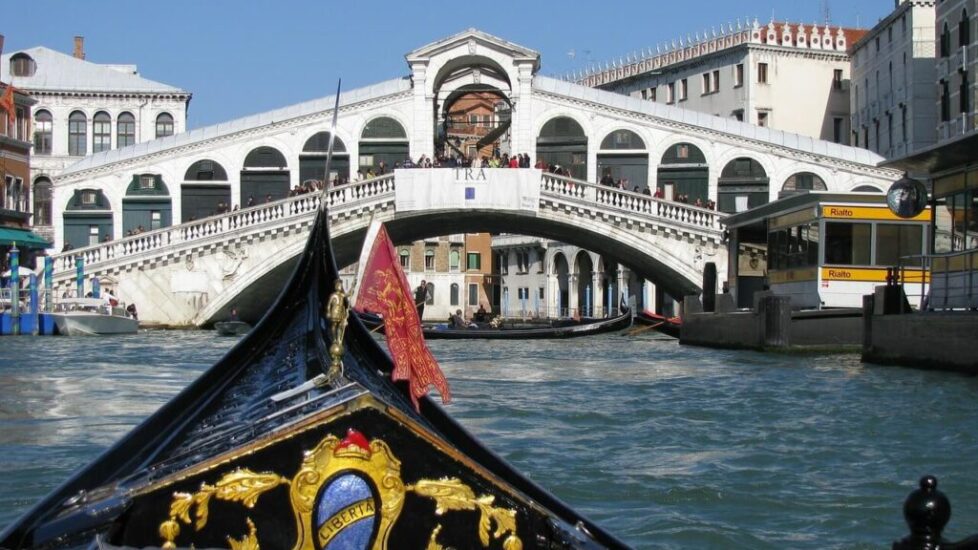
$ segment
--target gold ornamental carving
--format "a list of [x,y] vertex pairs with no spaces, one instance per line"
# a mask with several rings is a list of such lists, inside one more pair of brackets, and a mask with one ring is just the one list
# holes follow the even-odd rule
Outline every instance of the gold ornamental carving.
[[[265,493],[284,485],[289,487],[289,497],[298,535],[293,550],[312,550],[325,547],[348,526],[364,518],[372,517],[379,523],[371,550],[385,550],[392,529],[404,506],[406,493],[410,492],[435,501],[435,515],[441,517],[450,512],[479,510],[480,514],[477,535],[482,547],[488,547],[491,541],[501,539],[504,550],[522,550],[522,542],[516,534],[516,510],[492,506],[496,497],[489,495],[476,496],[474,490],[456,478],[433,480],[423,479],[406,486],[401,478],[401,463],[384,441],[377,439],[368,441],[361,433],[351,429],[343,440],[329,434],[313,449],[305,452],[298,472],[290,479],[271,472],[259,473],[243,468],[225,474],[213,486],[205,483],[194,493],[173,493],[168,518],[160,524],[158,531],[165,549],[174,549],[183,525],[192,525],[195,532],[204,529],[210,518],[210,506],[213,500],[237,503],[249,509],[254,508]],[[372,496],[351,501],[338,508],[332,517],[317,526],[316,511],[324,489],[333,480],[350,475],[369,480],[376,492]],[[226,535],[231,550],[258,550],[259,534],[251,518],[246,518],[247,532],[237,538]],[[429,537],[427,550],[438,550],[444,547],[436,540],[443,526],[437,523]]]

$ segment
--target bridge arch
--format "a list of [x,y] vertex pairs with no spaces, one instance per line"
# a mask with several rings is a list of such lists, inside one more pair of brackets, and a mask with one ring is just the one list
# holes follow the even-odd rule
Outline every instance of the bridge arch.
[[633,190],[636,185],[641,193],[649,187],[649,163],[650,155],[646,140],[634,129],[623,126],[616,126],[606,131],[600,142],[596,156],[597,174],[599,179],[608,174],[617,181],[624,178],[629,181],[628,190]]
[[[312,134],[304,141],[299,158],[299,181],[301,185],[311,181],[327,183],[332,181],[325,173],[325,161],[328,154],[328,149],[331,132],[327,130],[321,130]],[[350,154],[342,137],[337,133],[334,139],[333,154],[331,162],[331,172],[335,172],[340,184],[350,180]]]
[[245,157],[240,175],[240,191],[241,197],[253,197],[256,202],[268,202],[288,197],[290,189],[290,178],[289,165],[286,156],[278,148],[268,145],[261,145],[252,149]]
[[122,235],[154,230],[170,226],[172,222],[172,200],[170,191],[161,174],[148,173],[134,174],[122,200]]
[[804,173],[810,173],[819,177],[824,183],[828,191],[836,192],[845,190],[848,187],[845,182],[837,181],[844,176],[838,172],[832,172],[818,165],[794,161],[782,164],[775,173],[769,173],[771,180],[772,193],[776,195],[780,191],[784,190],[784,186],[791,177],[797,174]]
[[484,67],[499,80],[505,81],[511,95],[513,91],[513,83],[519,78],[514,69],[508,71],[506,67],[513,67],[512,58],[502,53],[489,48],[481,47],[472,43],[467,54],[447,56],[437,56],[432,58],[426,72],[434,76],[425,80],[425,90],[427,97],[436,97],[439,89],[456,72],[467,68]]
[[859,184],[852,188],[851,191],[856,192],[884,193],[884,190],[875,185],[869,184]]
[[222,203],[232,209],[232,204],[240,204],[243,208],[248,205],[237,203],[232,203],[232,189],[228,174],[223,164],[212,157],[195,159],[187,168],[180,184],[180,194],[179,215],[182,223],[203,218],[219,210]]
[[705,152],[695,143],[689,140],[676,140],[664,149],[657,168],[657,189],[661,191],[663,197],[668,200],[676,200],[683,196],[688,204],[695,204],[698,199],[704,206],[710,199],[710,164]]
[[72,248],[79,248],[102,242],[106,235],[112,236],[114,232],[114,214],[111,200],[102,189],[94,188],[82,188],[75,190],[73,194],[68,200],[63,211],[64,242]]
[[539,128],[536,134],[536,158],[550,165],[558,165],[569,171],[568,175],[577,179],[586,180],[588,176],[589,132],[575,116],[556,114],[549,117]]
[[[391,170],[395,163],[403,162],[410,154],[410,146],[408,130],[409,126],[394,112],[383,112],[367,119],[357,131],[358,139],[358,169],[365,173],[369,170],[377,170],[382,161],[385,165],[387,170]],[[367,162],[359,164],[365,158]]]
[[734,213],[765,204],[770,201],[770,178],[760,161],[750,156],[741,156],[730,160],[724,165],[717,181],[717,211],[728,213]]

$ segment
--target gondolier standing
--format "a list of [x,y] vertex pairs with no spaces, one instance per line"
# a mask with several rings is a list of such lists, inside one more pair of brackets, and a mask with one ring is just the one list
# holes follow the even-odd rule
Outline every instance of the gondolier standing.
[[419,285],[415,290],[414,295],[414,301],[417,309],[419,320],[423,320],[423,314],[426,302],[428,298],[428,292],[426,280],[422,280]]

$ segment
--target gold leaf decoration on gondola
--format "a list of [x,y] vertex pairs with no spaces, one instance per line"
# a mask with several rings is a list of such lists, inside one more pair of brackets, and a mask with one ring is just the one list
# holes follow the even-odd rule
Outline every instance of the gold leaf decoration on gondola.
[[[490,532],[494,522],[497,528],[491,534],[491,539],[498,539],[509,532],[509,535],[504,542],[504,549],[509,550],[522,550],[522,542],[516,534],[516,511],[492,506],[496,497],[489,495],[476,497],[473,490],[456,478],[445,478],[440,480],[420,480],[416,484],[407,486],[407,490],[428,498],[434,499],[436,504],[435,514],[440,516],[449,511],[480,510],[480,516],[478,536],[483,547],[488,547],[490,542]],[[429,550],[441,548],[435,539],[442,526],[438,525],[432,533],[428,545]]]
[[259,550],[260,547],[257,538],[257,530],[254,524],[250,518],[246,518],[246,520],[249,530],[248,534],[238,540],[230,536],[227,537],[231,550]]
[[[225,501],[239,502],[249,509],[254,507],[260,495],[280,485],[287,485],[291,482],[287,479],[272,473],[257,473],[247,469],[238,469],[224,476],[214,485],[202,484],[200,490],[195,493],[174,493],[170,508],[170,518],[159,527],[160,534],[164,541],[163,548],[175,548],[175,540],[180,531],[178,520],[188,524],[193,521],[195,530],[201,530],[206,526],[209,516],[209,506],[212,498]],[[249,540],[246,536],[239,544],[244,544]],[[254,530],[254,525],[249,521],[250,528]]]

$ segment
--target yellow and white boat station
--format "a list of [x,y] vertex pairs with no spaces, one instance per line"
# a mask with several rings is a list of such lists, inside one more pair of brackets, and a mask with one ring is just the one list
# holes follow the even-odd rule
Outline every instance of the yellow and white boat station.
[[885,195],[874,193],[831,193],[809,192],[788,196],[756,208],[729,216],[721,222],[726,226],[729,258],[728,267],[729,292],[734,295],[738,307],[750,307],[755,292],[769,288],[774,294],[791,296],[792,309],[861,308],[863,295],[872,294],[875,287],[886,283],[889,277],[897,276],[904,285],[912,306],[918,307],[923,283],[927,278],[921,266],[921,256],[927,253],[931,215],[929,208],[911,218],[899,218],[888,209]]

